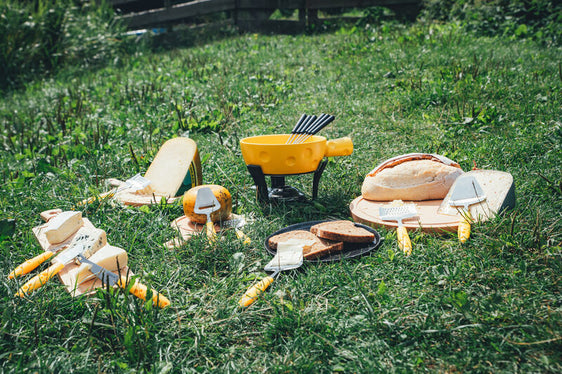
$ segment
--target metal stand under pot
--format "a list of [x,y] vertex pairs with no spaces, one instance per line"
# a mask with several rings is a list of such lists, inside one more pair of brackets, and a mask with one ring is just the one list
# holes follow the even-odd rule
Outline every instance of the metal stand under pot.
[[247,165],[248,170],[253,179],[255,184],[257,197],[258,201],[262,203],[273,202],[283,202],[302,201],[306,200],[305,194],[294,187],[285,184],[285,177],[290,176],[304,174],[314,173],[312,191],[312,198],[313,200],[317,198],[320,179],[328,161],[327,159],[323,159],[318,165],[317,169],[309,173],[287,174],[283,175],[273,174],[267,174],[271,179],[271,188],[268,188],[266,181],[266,174],[264,174],[260,165]]

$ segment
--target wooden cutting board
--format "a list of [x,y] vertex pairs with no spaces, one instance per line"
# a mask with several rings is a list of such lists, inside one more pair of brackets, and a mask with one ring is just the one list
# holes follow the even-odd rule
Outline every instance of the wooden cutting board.
[[[192,236],[203,232],[206,228],[205,224],[200,224],[192,222],[188,217],[184,215],[172,221],[171,226],[177,230],[179,234],[179,238],[168,241],[165,245],[168,248],[172,249],[181,246],[183,241],[188,241]],[[214,228],[216,233],[220,233],[222,231],[233,227],[232,223],[235,221],[242,221],[245,225],[245,219],[243,216],[232,213],[229,218],[229,219],[221,223],[214,223]]]
[[[63,284],[68,292],[74,297],[85,294],[90,295],[96,292],[96,289],[102,287],[102,282],[97,278],[89,280],[77,285],[72,271],[80,266],[72,261],[64,267],[57,275],[59,279]],[[45,232],[48,225],[47,223],[34,227],[32,230],[38,242],[44,251],[55,251],[55,257],[58,253],[66,248],[70,243],[76,234],[72,234],[66,241],[53,245],[47,240]],[[47,221],[63,211],[60,209],[52,209],[54,210],[43,211],[40,215],[43,220]],[[89,227],[94,228],[94,226],[88,219],[83,217],[84,227]],[[133,275],[127,266],[121,269],[121,274],[128,274]],[[41,269],[36,269],[29,274],[34,275]],[[106,245],[113,247],[108,244]]]
[[121,191],[113,197],[118,201],[125,205],[130,206],[136,206],[134,207],[145,205],[159,204],[162,200],[163,197],[169,205],[182,197],[176,197],[170,198],[160,195],[150,194],[152,195],[141,195],[129,192],[126,190]]
[[[443,200],[428,200],[415,202],[405,201],[403,203],[411,203],[415,205],[418,213],[418,217],[414,217],[403,221],[404,226],[409,230],[421,229],[426,232],[453,231],[457,230],[459,220],[459,216],[443,215],[437,212]],[[367,200],[360,196],[351,202],[350,209],[354,221],[372,226],[378,226],[390,228],[395,228],[398,226],[396,221],[385,221],[380,218],[379,213],[379,207],[389,206],[390,201],[377,201]]]
[[[513,178],[510,173],[492,170],[473,170],[464,174],[473,175],[481,186],[487,199],[480,203],[472,205],[469,208],[473,218],[478,222],[486,221],[506,209],[512,209],[515,205],[515,192]],[[418,212],[418,217],[411,218],[403,221],[405,227],[410,230],[420,229],[425,232],[457,231],[458,223],[461,216],[458,209],[449,206],[450,196],[455,187],[454,183],[446,197],[441,200],[413,201],[404,201],[404,203],[411,203],[415,205]],[[398,226],[396,221],[383,221],[379,215],[379,207],[390,205],[391,201],[377,201],[367,200],[360,196],[351,202],[350,211],[354,220],[367,225],[395,228]]]

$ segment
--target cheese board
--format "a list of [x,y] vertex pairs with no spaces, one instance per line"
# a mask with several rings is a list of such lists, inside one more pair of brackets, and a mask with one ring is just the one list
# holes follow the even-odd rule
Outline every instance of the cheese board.
[[[165,245],[167,248],[172,249],[179,247],[186,241],[190,239],[194,235],[200,234],[206,230],[206,226],[205,223],[195,223],[186,216],[184,215],[172,221],[171,226],[178,231],[179,238],[168,241]],[[239,215],[231,213],[227,220],[220,222],[214,222],[214,230],[216,234],[228,229],[241,229],[246,224],[246,220],[243,215]]]
[[[76,272],[80,265],[74,262],[65,265],[57,275],[59,279],[66,289],[72,296],[89,295],[95,293],[96,289],[102,287],[102,282],[97,278],[91,279],[79,284],[76,283]],[[48,227],[48,221],[63,212],[60,208],[41,212],[40,217],[46,222],[31,229],[38,242],[44,251],[60,252],[66,248],[71,243],[78,231],[72,234],[61,243],[51,244],[48,240],[46,234]],[[129,268],[125,265],[120,270],[115,272],[116,274],[133,276]],[[83,227],[95,229],[94,225],[86,218],[82,218],[83,222]],[[108,246],[117,249],[119,248],[105,244]]]
[[[513,178],[510,173],[494,170],[473,170],[463,174],[472,176],[477,180],[487,198],[480,202],[469,207],[469,211],[475,222],[484,222],[507,209],[512,209],[515,205],[515,189]],[[445,198],[438,200],[404,201],[404,203],[415,205],[418,216],[403,221],[403,225],[409,230],[419,229],[425,232],[457,231],[459,223],[462,217],[461,209],[450,204],[452,191],[456,188],[454,183]],[[380,208],[390,205],[391,201],[382,201],[368,200],[359,195],[350,204],[350,211],[354,220],[367,225],[391,228],[397,228],[397,222],[381,220],[379,213]]]
[[[145,205],[149,205],[158,204],[164,200],[167,204],[173,204],[176,200],[181,199],[181,196],[174,197],[170,197],[160,194],[155,193],[149,194],[140,194],[133,192],[131,192],[125,189],[118,193],[114,196],[115,200],[127,206],[132,206],[136,207]],[[112,179],[108,181],[112,185],[118,187],[120,180]]]

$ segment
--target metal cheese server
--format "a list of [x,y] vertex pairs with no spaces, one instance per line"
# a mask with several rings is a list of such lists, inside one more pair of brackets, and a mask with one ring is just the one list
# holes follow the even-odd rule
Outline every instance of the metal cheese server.
[[217,199],[211,189],[207,187],[203,187],[197,191],[197,194],[194,209],[195,214],[202,214],[207,216],[206,225],[206,231],[209,242],[211,243],[216,239],[216,235],[213,222],[211,218],[211,214],[221,208],[220,202]]
[[470,236],[471,232],[471,223],[473,219],[469,209],[470,205],[476,204],[485,200],[486,196],[482,188],[474,177],[469,175],[461,175],[455,182],[453,190],[448,204],[454,207],[462,207],[461,218],[458,228],[458,236],[461,243],[466,242]]
[[[80,254],[78,257],[82,263],[86,264],[90,267],[90,271],[98,278],[102,281],[102,284],[112,286],[116,285],[126,290],[128,283],[128,279],[126,275],[122,275],[120,276],[89,260]],[[139,298],[146,301],[147,290],[148,290],[147,286],[136,281],[129,290],[130,293]],[[157,305],[161,308],[164,308],[170,305],[170,301],[163,295],[152,289],[152,300],[153,304]]]
[[247,290],[239,301],[239,306],[244,307],[244,308],[250,306],[273,282],[276,276],[282,271],[299,268],[303,263],[303,248],[301,245],[300,252],[296,252],[297,256],[290,252],[296,249],[296,247],[283,249],[278,248],[276,255],[274,257],[263,269],[267,272],[273,272],[273,274],[267,276],[252,286]]
[[85,242],[78,241],[64,250],[52,260],[53,264],[48,268],[32,278],[21,287],[15,295],[22,297],[27,294],[28,294],[41,287],[49,280],[63,269],[66,265],[72,261],[79,255],[90,248]]

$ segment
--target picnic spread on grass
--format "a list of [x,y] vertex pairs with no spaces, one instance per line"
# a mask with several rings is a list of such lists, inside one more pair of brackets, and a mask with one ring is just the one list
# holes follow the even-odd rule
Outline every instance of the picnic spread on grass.
[[[462,244],[469,239],[473,225],[490,219],[505,210],[515,207],[514,183],[511,174],[502,171],[477,169],[464,172],[458,163],[442,155],[427,153],[408,153],[387,158],[365,175],[360,194],[349,205],[349,219],[302,222],[268,234],[262,246],[273,257],[263,270],[271,274],[250,287],[241,297],[239,306],[248,307],[266,290],[281,271],[298,268],[304,263],[338,261],[366,255],[380,246],[382,239],[377,229],[395,230],[399,248],[407,256],[416,250],[407,232],[417,229],[429,233],[456,232]],[[143,177],[139,174],[125,180],[110,179],[113,190],[81,201],[76,208],[106,200],[127,206],[180,202],[184,213],[170,223],[177,232],[177,236],[162,244],[171,249],[178,248],[195,235],[206,235],[206,242],[211,246],[224,239],[224,233],[230,230],[248,247],[256,242],[244,231],[250,220],[247,216],[233,213],[232,196],[227,188],[219,184],[204,184],[201,162],[196,142],[184,136],[167,140],[161,147]],[[153,303],[161,307],[170,306],[167,296],[140,283],[128,266],[128,253],[123,249],[109,244],[105,231],[97,228],[77,210],[67,211],[52,209],[39,214],[44,223],[33,228],[33,232],[43,252],[20,265],[10,274],[9,279],[26,276],[48,260],[52,265],[29,279],[15,294],[21,297],[28,296],[56,275],[72,296],[89,295],[104,287],[121,287],[143,300],[150,296]],[[313,173],[312,200],[317,197],[319,184],[329,157],[344,157],[353,154],[353,141],[348,137],[330,140],[316,134],[336,118],[328,114],[314,115],[303,114],[289,134],[272,134],[249,137],[240,140],[241,154],[254,184],[257,201],[262,204],[311,200],[305,193],[285,183],[285,177]]]

